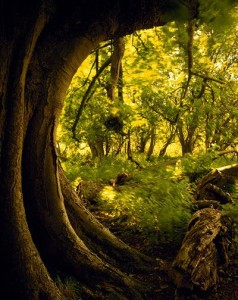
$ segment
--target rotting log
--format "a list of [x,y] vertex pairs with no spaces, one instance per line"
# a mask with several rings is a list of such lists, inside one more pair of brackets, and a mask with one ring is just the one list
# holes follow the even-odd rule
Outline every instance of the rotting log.
[[124,172],[120,173],[119,173],[115,179],[111,179],[109,182],[112,186],[121,185],[125,185],[128,181],[132,180],[132,175]]
[[202,292],[207,291],[212,287],[216,285],[218,278],[218,268],[228,262],[228,249],[231,242],[232,220],[228,217],[223,215],[220,211],[213,208],[205,208],[195,212],[188,226],[187,232],[182,243],[182,245],[171,267],[170,274],[177,288],[182,289],[187,289],[191,291],[197,290]]
[[208,199],[210,200],[200,200],[196,201],[193,207],[193,210],[194,212],[200,209],[209,208],[222,209],[222,206],[220,202],[216,200]]
[[80,180],[76,188],[76,193],[79,197],[85,206],[88,207],[95,205],[97,205],[98,201],[99,194],[104,187],[104,185],[100,183],[91,181]]
[[232,188],[238,179],[238,164],[234,164],[212,170],[211,172],[206,175],[202,177],[198,183],[195,196],[195,200],[210,200],[210,199],[219,201],[222,204],[229,203],[233,202],[230,195]]

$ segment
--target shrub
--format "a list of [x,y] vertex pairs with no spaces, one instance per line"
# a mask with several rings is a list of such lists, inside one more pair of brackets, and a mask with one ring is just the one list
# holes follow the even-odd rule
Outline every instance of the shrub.
[[198,155],[186,154],[181,160],[182,171],[184,175],[188,176],[191,182],[195,182],[196,181],[204,175],[208,173],[212,168],[212,164],[216,155],[214,152],[208,152],[210,153],[200,154]]
[[91,181],[103,183],[107,184],[111,179],[116,178],[118,174],[123,172],[132,173],[136,169],[136,165],[130,161],[124,156],[118,156],[116,157],[105,157],[101,160],[97,162],[89,164],[81,164],[81,166],[79,162],[78,174],[83,180],[87,181]]
[[[156,168],[151,168],[135,173],[132,181],[130,181],[130,185],[120,187],[119,191],[113,194],[109,192],[105,194],[105,189],[101,194],[101,201],[103,209],[117,216],[128,215],[128,225],[135,225],[145,234],[151,237],[154,242],[157,242],[163,240],[163,242],[180,242],[184,233],[188,221],[191,215],[190,210],[191,193],[190,195],[188,180],[182,180],[177,183],[174,179],[173,174],[164,167],[160,169]],[[110,187],[111,191],[114,188]]]
[[223,205],[223,213],[227,215],[233,219],[234,223],[234,239],[238,244],[238,185],[237,181],[233,187],[231,195],[232,194],[233,203],[228,203],[230,204]]
[[78,300],[82,298],[80,296],[81,292],[81,288],[79,284],[74,278],[68,277],[63,280],[58,275],[55,280],[56,284],[57,285],[59,289],[65,297],[66,299],[71,300]]

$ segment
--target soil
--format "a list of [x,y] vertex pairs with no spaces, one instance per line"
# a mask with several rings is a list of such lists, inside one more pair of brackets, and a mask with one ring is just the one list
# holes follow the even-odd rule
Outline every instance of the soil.
[[219,280],[217,286],[213,288],[209,291],[203,294],[195,291],[191,292],[177,290],[169,276],[169,269],[179,249],[179,246],[175,247],[171,245],[160,244],[156,246],[152,245],[150,241],[137,230],[127,227],[126,222],[119,222],[107,215],[103,215],[103,213],[98,211],[94,211],[95,216],[117,236],[122,240],[132,247],[149,256],[154,258],[155,263],[151,270],[150,274],[140,274],[134,275],[136,279],[146,283],[150,288],[150,292],[145,295],[145,299],[152,300],[156,299],[165,300],[188,300],[192,299],[223,300],[238,300],[238,247],[234,241],[234,243],[229,251],[229,261],[227,265],[219,269]]

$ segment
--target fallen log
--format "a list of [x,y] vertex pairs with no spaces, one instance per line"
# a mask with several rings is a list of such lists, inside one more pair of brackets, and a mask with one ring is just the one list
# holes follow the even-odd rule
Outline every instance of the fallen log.
[[118,185],[123,185],[125,184],[132,179],[132,175],[128,174],[129,173],[121,172],[123,173],[119,173],[116,178],[117,179],[112,179],[108,182],[113,186]]
[[80,180],[75,190],[77,194],[86,207],[88,208],[91,206],[97,205],[98,201],[99,194],[102,189],[103,189],[104,185],[100,183],[91,181]]
[[213,208],[205,208],[195,212],[188,226],[187,232],[182,243],[182,245],[171,267],[170,274],[175,284],[178,289],[187,289],[191,291],[197,290],[203,292],[208,290],[212,287],[216,285],[218,278],[218,267],[227,263],[228,261],[228,250],[232,237],[232,220],[227,216],[222,215],[221,211]]
[[229,203],[233,202],[230,194],[235,184],[238,179],[238,164],[235,164],[215,169],[211,171],[211,172],[204,176],[199,180],[194,198],[194,200],[210,200],[210,199],[219,201],[222,204]]
[[204,186],[203,186],[199,193],[198,199],[197,200],[207,199],[207,200],[211,199],[215,199],[221,203],[221,204],[232,203],[232,198],[230,194],[230,193],[224,191],[223,189],[216,185],[211,183],[208,183]]
[[194,204],[192,208],[193,213],[194,212],[201,209],[206,208],[213,208],[221,210],[222,208],[222,206],[220,202],[216,200],[208,199],[210,200],[197,200]]

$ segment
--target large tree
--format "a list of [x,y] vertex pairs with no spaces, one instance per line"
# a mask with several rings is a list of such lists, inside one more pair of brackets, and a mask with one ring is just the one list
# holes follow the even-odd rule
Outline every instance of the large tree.
[[[118,268],[119,264],[142,266],[143,257],[131,249],[98,223],[82,205],[61,171],[55,149],[55,134],[59,115],[62,108],[66,91],[74,74],[82,62],[101,41],[133,32],[136,29],[162,24],[160,7],[156,1],[93,1],[58,1],[41,0],[28,2],[16,1],[3,1],[1,5],[1,22],[0,37],[1,69],[0,73],[1,93],[0,111],[1,163],[1,203],[0,207],[1,233],[0,241],[1,249],[0,258],[1,264],[1,291],[10,299],[63,299],[64,295],[60,293],[52,279],[58,271],[74,276],[92,293],[97,290],[103,294],[121,294],[129,298],[139,297],[136,284]],[[117,291],[113,286],[121,286],[122,290]]]
[[[0,249],[1,293],[5,293],[8,299],[65,299],[53,280],[56,274],[61,273],[73,276],[81,283],[87,297],[95,298],[94,291],[104,296],[131,299],[141,299],[143,290],[124,272],[128,268],[144,268],[148,262],[146,258],[127,246],[96,221],[90,213],[85,209],[67,181],[58,161],[55,146],[56,130],[66,91],[74,74],[82,62],[100,42],[125,35],[139,29],[162,25],[174,14],[175,9],[182,14],[185,10],[184,1],[128,0],[86,0],[46,0],[24,1],[16,0],[8,1],[2,0],[0,8],[0,97]],[[196,16],[197,1],[189,0],[190,7]]]

